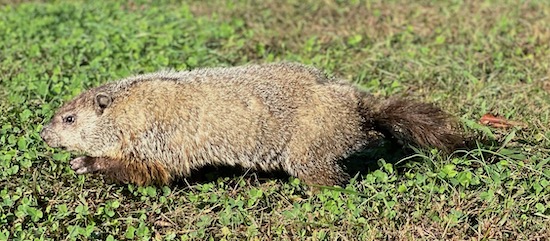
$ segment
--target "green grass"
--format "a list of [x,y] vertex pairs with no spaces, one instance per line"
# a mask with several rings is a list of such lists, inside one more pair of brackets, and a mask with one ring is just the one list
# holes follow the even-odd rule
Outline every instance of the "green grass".
[[[153,239],[164,240],[308,239],[313,240],[356,239],[463,240],[549,240],[550,226],[550,89],[550,4],[546,1],[404,1],[286,1],[282,4],[243,0],[232,3],[215,0],[184,4],[167,1],[131,1],[127,3],[112,3],[107,1],[32,3],[0,1],[0,240],[95,240]],[[86,88],[130,75],[170,68],[181,70],[210,66],[229,66],[255,62],[259,63],[288,60],[314,65],[354,82],[378,96],[399,95],[435,103],[462,119],[467,133],[496,141],[495,145],[483,145],[451,156],[441,155],[436,150],[418,151],[414,158],[394,163],[379,160],[380,168],[361,175],[344,189],[326,189],[314,194],[294,178],[272,179],[253,172],[218,176],[199,182],[188,182],[168,187],[141,187],[107,184],[98,175],[77,176],[69,167],[70,153],[48,148],[37,134],[60,105]],[[480,126],[476,121],[487,112],[525,123],[525,127],[502,130]]]

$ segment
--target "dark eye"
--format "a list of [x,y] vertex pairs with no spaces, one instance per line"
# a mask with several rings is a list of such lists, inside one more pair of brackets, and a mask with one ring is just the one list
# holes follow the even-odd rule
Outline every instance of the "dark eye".
[[63,122],[66,123],[70,124],[74,123],[75,119],[75,116],[74,115],[71,115],[67,116],[63,118]]

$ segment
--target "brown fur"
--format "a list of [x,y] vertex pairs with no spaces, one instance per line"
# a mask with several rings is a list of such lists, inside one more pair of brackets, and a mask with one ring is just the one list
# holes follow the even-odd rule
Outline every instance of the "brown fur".
[[[452,121],[447,114],[432,105],[396,99],[379,100],[358,90],[344,81],[329,78],[319,70],[294,63],[280,63],[226,68],[201,69],[183,72],[162,72],[137,76],[114,82],[86,91],[59,109],[50,124],[46,125],[40,135],[51,147],[64,147],[69,150],[86,152],[87,156],[74,159],[70,164],[77,173],[100,172],[119,181],[142,185],[170,183],[174,178],[190,175],[191,170],[207,165],[234,165],[267,171],[283,170],[309,184],[332,185],[344,183],[349,177],[338,163],[363,148],[381,132],[394,137],[406,144],[450,150],[463,140],[452,130]],[[63,122],[69,116],[76,118],[72,123]]]

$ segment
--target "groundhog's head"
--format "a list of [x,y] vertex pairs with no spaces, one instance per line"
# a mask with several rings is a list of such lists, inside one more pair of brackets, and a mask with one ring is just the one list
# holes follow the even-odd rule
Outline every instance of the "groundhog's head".
[[83,93],[71,101],[63,105],[56,113],[48,124],[44,126],[40,134],[44,141],[51,147],[56,147],[65,148],[70,151],[84,152],[91,156],[105,156],[115,151],[119,139],[113,127],[112,119],[109,118],[108,111],[113,101],[112,96],[108,93],[94,89]]

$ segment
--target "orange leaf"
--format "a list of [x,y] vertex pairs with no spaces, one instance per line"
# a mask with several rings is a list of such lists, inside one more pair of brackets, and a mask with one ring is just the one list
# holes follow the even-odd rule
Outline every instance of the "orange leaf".
[[479,119],[480,124],[489,126],[497,128],[509,128],[515,126],[525,126],[525,123],[510,121],[500,116],[496,116],[488,113],[484,115]]

